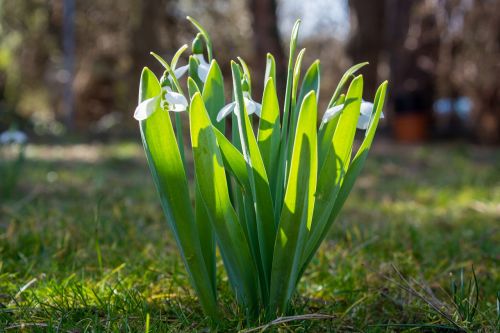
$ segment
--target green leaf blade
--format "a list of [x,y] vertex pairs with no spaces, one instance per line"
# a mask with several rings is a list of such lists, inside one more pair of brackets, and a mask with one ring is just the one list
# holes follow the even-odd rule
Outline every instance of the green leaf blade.
[[237,116],[240,139],[242,144],[243,156],[245,157],[255,209],[258,239],[258,247],[260,251],[264,281],[261,281],[261,286],[266,288],[264,291],[264,301],[267,301],[267,287],[269,284],[272,261],[272,256],[275,238],[274,207],[265,166],[260,151],[257,141],[254,134],[250,120],[246,111],[241,84],[241,78],[237,63],[232,63],[233,77],[233,82],[237,107],[240,111]]
[[259,122],[258,137],[258,144],[262,157],[263,163],[268,175],[271,193],[274,201],[276,190],[276,183],[280,142],[280,112],[278,99],[276,91],[276,87],[272,77],[266,81],[266,83],[263,96],[261,117]]
[[288,146],[288,140],[293,140],[293,138],[289,136],[290,109],[292,89],[293,79],[293,60],[297,46],[298,34],[301,21],[297,20],[294,25],[292,30],[290,42],[290,47],[288,63],[287,75],[284,104],[283,109],[283,118],[281,136],[281,140],[279,157],[275,201],[275,216],[279,216],[283,205],[283,192],[285,188],[287,168]]
[[274,83],[276,84],[276,66],[274,57],[271,53],[267,53],[266,58],[266,67],[265,71],[264,82],[267,82],[269,78],[272,78]]
[[[319,97],[320,81],[320,63],[317,59],[308,69],[305,76],[301,86],[300,93],[297,102],[297,106],[294,105],[294,101],[295,97],[292,98],[292,108],[293,112],[291,120],[290,136],[292,139],[295,135],[296,128],[299,115],[299,108],[302,104],[303,99],[310,91],[314,91],[318,101]],[[289,139],[288,146],[289,144],[288,151],[289,155],[287,160],[290,161],[293,141]],[[297,70],[298,76],[300,76],[300,70]],[[294,86],[296,81],[299,82],[297,76],[297,80],[294,79]],[[301,63],[297,60],[299,68]],[[296,90],[296,87],[293,88]]]
[[212,124],[220,131],[224,134],[225,128],[225,121],[217,122],[216,119],[219,111],[223,108],[225,104],[225,100],[224,81],[222,72],[218,64],[215,60],[212,60],[206,80],[204,86],[202,95],[203,99],[211,120]]
[[[360,75],[351,83],[346,98],[346,105],[340,117],[331,145],[320,172],[319,179],[319,184],[316,195],[317,201],[314,219],[313,231],[307,245],[303,260],[304,265],[303,271],[326,235],[336,215],[332,215],[337,210],[339,211],[341,206],[336,208],[346,182],[347,176],[352,177],[353,172],[349,170],[356,167],[357,161],[356,157],[350,165],[350,159],[355,132],[361,103],[363,81]],[[379,120],[375,117],[367,133],[371,133],[373,124]],[[329,181],[335,173],[335,179],[333,184]],[[378,109],[380,103],[376,101]],[[355,178],[360,173],[357,171]],[[353,185],[355,179],[351,180]]]
[[301,108],[293,150],[289,176],[285,196],[284,203],[276,238],[271,279],[270,315],[284,314],[294,290],[301,262],[301,258],[307,236],[308,228],[311,222],[314,206],[314,195],[317,178],[317,141],[316,122],[317,112],[316,97],[314,91],[305,97]]
[[[216,292],[211,283],[206,277],[209,273],[201,251],[200,242],[190,202],[189,191],[185,171],[170,118],[168,114],[160,108],[148,118],[140,122],[141,135],[148,162],[160,199],[162,207],[173,232],[191,281],[206,314],[214,318],[218,318],[215,296]],[[139,94],[139,102],[157,95],[161,90],[158,80],[150,70],[146,69],[142,73]]]
[[342,90],[345,85],[348,81],[358,70],[367,65],[368,65],[368,62],[364,62],[355,65],[350,68],[345,72],[335,90],[328,105],[328,108],[334,105],[337,99],[340,95],[342,92]]
[[198,181],[196,179],[195,184],[195,221],[200,239],[200,243],[201,249],[208,273],[208,278],[212,286],[213,290],[216,290],[216,244],[214,231],[208,217],[209,215],[203,201],[199,187]]
[[255,278],[257,273],[244,232],[230,201],[225,172],[221,155],[209,116],[203,102],[201,95],[197,92],[191,101],[190,114],[191,138],[195,168],[195,172],[199,185],[201,196],[209,214],[230,281],[236,291],[237,297],[249,316],[255,316],[258,310],[259,299],[258,282]]

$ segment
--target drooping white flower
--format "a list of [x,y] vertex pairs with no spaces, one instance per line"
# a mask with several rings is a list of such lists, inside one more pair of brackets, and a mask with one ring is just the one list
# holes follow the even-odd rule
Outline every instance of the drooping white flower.
[[197,72],[199,77],[202,82],[206,82],[206,81],[210,67],[210,65],[205,59],[203,54],[194,54],[194,56],[198,59],[200,63],[199,63]]
[[162,108],[168,111],[179,112],[187,111],[188,102],[184,95],[173,91],[170,87],[166,86],[168,87],[163,88],[164,98],[162,101]]
[[[260,117],[261,115],[261,108],[262,108],[261,104],[254,101],[251,97],[249,92],[244,91],[243,94],[244,98],[245,107],[247,111],[248,115],[255,114]],[[218,114],[216,120],[219,122],[231,113],[235,111],[239,115],[239,108],[235,100],[234,102],[228,104],[221,109]]]
[[[210,67],[210,65],[205,59],[204,55],[202,54],[194,54],[193,56],[197,58],[199,62],[199,64],[197,70],[198,77],[199,77],[202,82],[206,82],[206,81]],[[175,69],[174,72],[176,78],[179,79],[187,72],[189,68],[189,64],[188,64],[186,65],[185,65]]]
[[145,100],[138,105],[135,110],[134,114],[134,118],[139,121],[146,119],[158,109],[158,106],[167,111],[177,112],[181,112],[186,110],[188,105],[188,101],[182,94],[175,92],[168,86],[163,88],[161,94]]
[[[358,119],[357,128],[359,129],[366,130],[370,122],[374,104],[373,103],[362,100],[360,111],[360,115]],[[334,118],[339,116],[344,107],[344,104],[339,104],[341,105],[334,106],[326,110],[322,120],[323,124],[328,122]],[[380,118],[384,118],[384,114],[382,112]]]
[[185,65],[180,67],[174,70],[174,74],[177,79],[179,79],[188,71],[189,67],[189,65]]
[[0,134],[0,144],[12,144],[10,143],[19,144],[24,144],[27,140],[27,136],[24,132],[16,130],[8,130]]

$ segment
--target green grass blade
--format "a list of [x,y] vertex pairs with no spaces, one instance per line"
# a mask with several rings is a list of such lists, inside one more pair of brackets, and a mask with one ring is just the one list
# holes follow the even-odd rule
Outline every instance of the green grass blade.
[[269,179],[270,189],[274,201],[276,190],[277,164],[278,163],[280,140],[280,115],[279,104],[274,81],[271,76],[266,82],[263,95],[261,117],[259,123],[258,136],[258,143],[264,165]]
[[[169,114],[160,108],[145,120],[140,122],[141,135],[148,162],[161,202],[162,207],[175,237],[192,284],[199,298],[205,313],[213,318],[217,318],[216,291],[207,278],[209,273],[201,251],[200,242],[191,206],[187,179],[170,118]],[[139,94],[139,102],[157,95],[161,90],[158,80],[150,70],[146,68],[142,72]]]
[[274,254],[271,279],[270,305],[268,311],[270,316],[283,314],[295,289],[297,277],[299,273],[302,254],[307,238],[307,230],[311,223],[314,206],[314,195],[317,177],[317,134],[316,130],[317,104],[314,90],[305,97],[301,108],[293,150],[289,176],[285,195],[284,204],[277,233]]
[[204,102],[210,117],[212,124],[219,130],[224,134],[225,128],[225,121],[217,122],[216,119],[218,112],[223,108],[225,104],[224,81],[221,69],[215,60],[212,60],[202,94]]
[[200,192],[208,212],[215,231],[218,245],[231,283],[237,295],[239,301],[249,317],[255,316],[258,310],[259,298],[257,273],[243,229],[233,208],[230,201],[223,161],[209,116],[203,102],[201,95],[197,93],[192,99],[189,112],[190,116],[191,138],[196,177],[198,181]]

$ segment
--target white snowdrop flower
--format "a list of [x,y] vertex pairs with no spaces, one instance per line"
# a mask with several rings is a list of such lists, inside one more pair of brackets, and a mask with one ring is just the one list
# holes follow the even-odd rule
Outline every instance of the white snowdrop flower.
[[[357,128],[359,129],[366,130],[370,122],[373,108],[374,104],[373,103],[362,100],[360,111],[360,115],[358,119]],[[339,104],[341,105],[334,106],[326,110],[326,111],[323,117],[322,122],[324,124],[336,117],[339,116],[344,107],[344,104]],[[383,112],[379,118],[384,118]]]
[[146,119],[157,110],[158,110],[158,106],[167,111],[178,112],[186,111],[188,105],[188,101],[181,93],[174,92],[169,86],[162,88],[163,99],[161,95],[160,95],[147,99],[140,103],[135,110],[134,114],[134,118],[139,121]]
[[10,143],[19,144],[24,144],[27,140],[27,136],[24,132],[16,130],[9,130],[0,134],[0,144],[12,144]]
[[197,58],[200,63],[199,63],[197,72],[199,77],[202,82],[206,82],[206,81],[210,67],[210,65],[205,59],[203,54],[195,54],[194,56]]
[[[197,34],[192,43],[192,52],[193,56],[197,59],[198,63],[197,72],[198,76],[202,82],[206,82],[206,81],[210,67],[210,64],[205,60],[204,53],[203,38],[201,34]],[[189,64],[187,64],[178,68],[174,70],[174,74],[177,79],[181,78],[184,75],[188,72],[189,68]],[[172,80],[169,76],[169,80],[172,81]]]
[[[210,65],[205,59],[204,55],[202,54],[194,54],[193,56],[197,58],[199,62],[199,64],[197,70],[198,77],[199,77],[202,82],[206,82],[206,81],[210,67]],[[174,74],[177,79],[179,79],[187,73],[189,68],[189,64],[182,66],[174,70]],[[169,74],[168,78],[170,82],[173,82]]]
[[[254,101],[252,99],[249,92],[244,91],[243,93],[244,99],[245,107],[247,111],[248,115],[255,114],[259,117],[261,116],[261,108],[262,108],[261,104]],[[234,102],[228,104],[221,109],[218,114],[216,120],[219,122],[231,113],[236,111],[236,114],[239,114],[239,108],[235,100]]]
[[189,65],[185,65],[180,67],[174,70],[174,74],[177,79],[179,79],[188,71],[189,67]]

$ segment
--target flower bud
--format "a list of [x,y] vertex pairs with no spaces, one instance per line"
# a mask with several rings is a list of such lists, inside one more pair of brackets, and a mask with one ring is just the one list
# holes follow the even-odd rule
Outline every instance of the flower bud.
[[199,33],[198,33],[192,43],[192,53],[195,54],[202,54],[203,52],[203,44],[202,35]]
[[167,87],[171,87],[172,84],[168,71],[164,71],[164,72],[161,78],[160,79],[160,84],[162,88]]
[[251,91],[250,90],[250,85],[248,79],[246,75],[244,75],[244,76],[241,83],[242,85],[242,91],[247,92]]

